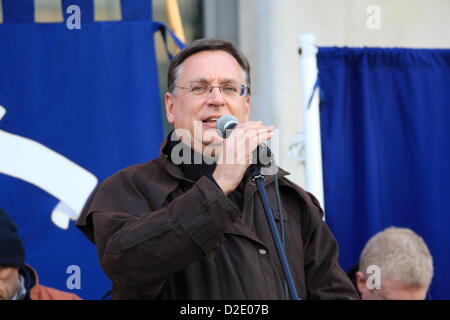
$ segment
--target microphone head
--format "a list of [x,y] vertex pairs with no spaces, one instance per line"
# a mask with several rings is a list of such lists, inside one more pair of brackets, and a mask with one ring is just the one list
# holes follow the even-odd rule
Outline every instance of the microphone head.
[[239,122],[235,116],[228,114],[222,116],[217,120],[216,127],[218,133],[222,138],[226,138],[228,137],[227,130],[231,130],[236,126],[240,123]]

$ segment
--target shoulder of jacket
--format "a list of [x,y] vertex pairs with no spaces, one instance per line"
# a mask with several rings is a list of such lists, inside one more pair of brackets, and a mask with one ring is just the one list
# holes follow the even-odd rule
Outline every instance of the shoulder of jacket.
[[132,165],[122,169],[105,179],[99,186],[100,190],[109,185],[115,185],[119,181],[127,182],[126,181],[139,184],[140,181],[145,181],[146,184],[157,180],[166,178],[168,175],[162,164],[160,158],[156,158],[145,163]]
[[80,297],[75,294],[48,287],[38,284],[31,289],[30,296],[31,300],[82,300]]
[[307,191],[295,183],[284,176],[280,178],[280,185],[282,185],[287,186],[291,188],[302,198],[306,205],[310,208],[319,210],[320,214],[320,215],[323,219],[324,213],[320,204],[320,203],[316,197],[311,193]]
[[35,284],[30,291],[30,296],[31,300],[82,300],[80,297],[72,293],[65,292],[60,290],[44,286],[39,283],[39,278],[37,272],[34,268],[27,264],[25,266],[32,274],[35,280]]
[[125,177],[123,176],[130,177],[137,175],[143,174],[145,175],[154,173],[156,171],[160,170],[160,166],[158,163],[160,158],[156,158],[147,162],[139,164],[135,164],[124,168],[118,171],[106,179],[104,180],[106,181],[116,179],[119,177]]

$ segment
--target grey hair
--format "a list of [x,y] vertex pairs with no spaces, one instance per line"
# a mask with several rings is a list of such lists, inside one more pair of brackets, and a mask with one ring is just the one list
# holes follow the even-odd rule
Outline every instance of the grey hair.
[[421,287],[430,285],[433,275],[433,260],[429,250],[423,239],[411,230],[406,228],[389,227],[383,231],[378,233],[369,240],[362,251],[359,263],[359,270],[367,277],[368,266],[375,265],[381,269],[381,279],[385,278],[400,281],[409,286],[417,286]]

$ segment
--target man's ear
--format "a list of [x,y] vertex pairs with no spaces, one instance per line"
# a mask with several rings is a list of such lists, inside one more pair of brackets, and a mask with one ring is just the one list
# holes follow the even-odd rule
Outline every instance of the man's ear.
[[367,281],[364,275],[361,271],[359,271],[355,273],[356,278],[356,282],[357,288],[361,296],[367,291]]
[[173,124],[174,124],[175,115],[174,114],[174,97],[171,93],[167,92],[166,91],[165,98],[165,103],[166,115],[168,123]]
[[249,121],[250,111],[250,97],[248,94],[245,98],[244,109],[245,107],[245,122]]

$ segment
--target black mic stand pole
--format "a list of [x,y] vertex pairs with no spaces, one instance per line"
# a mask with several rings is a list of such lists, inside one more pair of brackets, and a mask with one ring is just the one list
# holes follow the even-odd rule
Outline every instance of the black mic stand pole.
[[[269,203],[264,183],[264,177],[261,173],[261,165],[258,160],[258,164],[252,164],[250,170],[251,170],[252,180],[255,184],[257,188],[266,216],[271,232],[272,236],[278,255],[289,290],[291,300],[301,300],[297,293],[294,283],[292,275],[286,255],[284,249],[284,247],[280,239],[274,216]],[[257,153],[259,156],[259,149]]]

